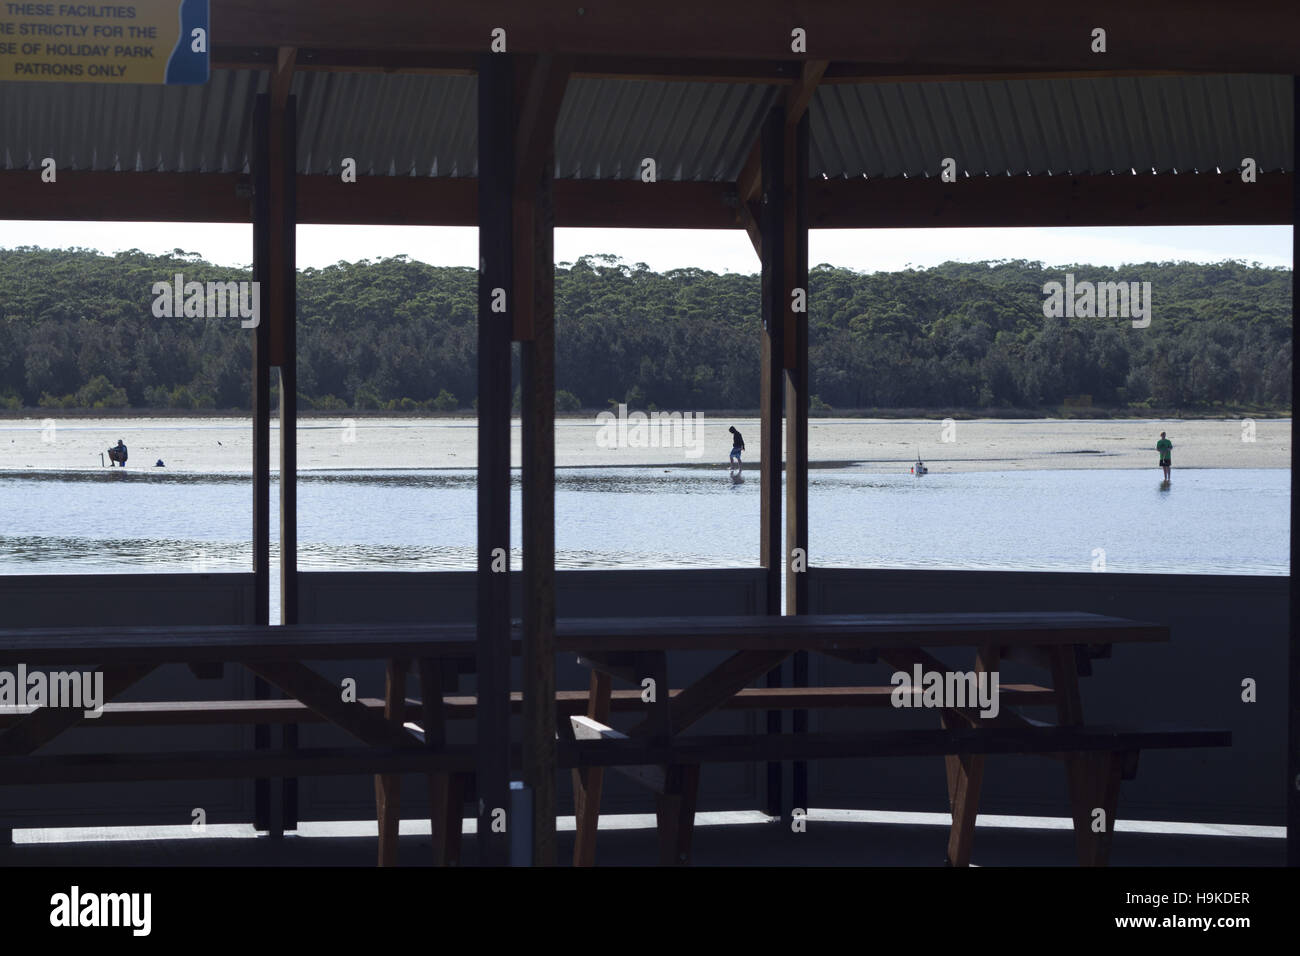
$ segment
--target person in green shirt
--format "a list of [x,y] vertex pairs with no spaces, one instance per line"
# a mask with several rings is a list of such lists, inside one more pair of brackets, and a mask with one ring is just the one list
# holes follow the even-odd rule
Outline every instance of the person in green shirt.
[[1162,467],[1165,481],[1170,481],[1172,442],[1166,438],[1166,432],[1161,432],[1160,439],[1157,443],[1156,448],[1160,457],[1159,462],[1160,467]]

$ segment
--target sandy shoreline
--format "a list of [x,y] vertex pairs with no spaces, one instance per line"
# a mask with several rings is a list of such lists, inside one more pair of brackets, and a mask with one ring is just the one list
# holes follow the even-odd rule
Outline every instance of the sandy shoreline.
[[[1134,420],[1029,420],[815,419],[810,423],[809,446],[812,465],[884,473],[906,471],[919,452],[933,473],[1006,470],[1157,469],[1155,443],[1163,429],[1174,443],[1173,468],[1290,468],[1291,419],[1150,421]],[[244,418],[59,419],[52,424],[40,418],[0,420],[0,472],[100,470],[100,454],[122,437],[130,449],[129,469],[153,471],[155,460],[163,459],[168,473],[239,473],[252,471],[251,422]],[[298,466],[301,471],[475,468],[478,436],[472,419],[340,418],[314,418],[298,423]],[[556,426],[556,467],[725,467],[732,442],[726,428],[734,424],[745,437],[745,467],[756,467],[762,452],[757,419],[705,419],[696,430],[647,425],[638,433],[634,423],[621,433],[592,419],[561,419]],[[512,430],[513,463],[519,465],[520,429],[517,419]],[[272,462],[278,462],[278,430],[272,423]]]

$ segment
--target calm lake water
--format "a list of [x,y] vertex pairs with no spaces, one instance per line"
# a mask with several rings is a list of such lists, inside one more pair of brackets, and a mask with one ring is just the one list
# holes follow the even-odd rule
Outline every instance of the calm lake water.
[[[1179,470],[1170,488],[1162,491],[1157,469],[932,473],[924,478],[852,470],[813,470],[810,488],[810,563],[816,566],[1089,571],[1103,557],[1107,571],[1286,575],[1289,571],[1289,470]],[[137,472],[0,473],[0,574],[251,571],[251,487],[247,476]],[[563,568],[623,568],[740,567],[757,565],[760,505],[757,472],[736,486],[721,469],[571,469],[557,474],[557,564]],[[472,471],[371,471],[304,473],[299,482],[300,562],[301,569],[468,569],[474,567],[476,485]],[[518,479],[516,475],[513,544],[520,544]]]

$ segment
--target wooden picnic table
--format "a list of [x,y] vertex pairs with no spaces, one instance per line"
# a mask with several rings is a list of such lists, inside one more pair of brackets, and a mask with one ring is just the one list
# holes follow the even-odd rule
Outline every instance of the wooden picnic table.
[[[100,626],[0,629],[0,666],[22,663],[44,667],[63,664],[92,665],[102,671],[105,703],[115,698],[164,663],[204,664],[236,662],[315,714],[363,743],[366,748],[138,755],[32,755],[63,732],[88,720],[81,709],[42,707],[24,715],[0,733],[0,782],[76,782],[93,779],[134,779],[138,780],[290,777],[300,774],[375,773],[382,863],[395,859],[398,829],[396,807],[400,772],[427,772],[442,794],[447,817],[434,826],[436,851],[453,825],[459,840],[460,808],[449,783],[472,771],[475,764],[472,748],[446,746],[442,700],[444,668],[456,668],[476,655],[476,627],[470,624]],[[389,696],[383,711],[344,700],[337,685],[306,665],[305,661],[385,659]],[[411,661],[417,661],[424,695],[420,733],[404,725],[406,672]],[[237,712],[232,701],[205,702],[204,715],[224,721]],[[190,707],[190,719],[200,716]]]
[[[573,769],[578,821],[576,864],[593,863],[603,769],[612,766],[656,791],[663,862],[688,860],[700,764],[717,760],[788,759],[903,753],[945,753],[954,821],[949,843],[949,862],[968,863],[985,752],[1017,752],[1016,747],[1049,744],[1064,751],[1082,858],[1104,861],[1110,831],[1099,838],[1079,823],[1093,806],[1113,806],[1120,775],[1131,768],[1120,756],[1157,739],[1079,732],[1084,723],[1077,679],[1091,658],[1117,643],[1168,640],[1167,627],[1074,612],[560,619],[556,624],[556,652],[574,652],[593,669],[584,713],[562,722],[557,764]],[[437,624],[29,628],[0,630],[0,665],[95,664],[103,671],[106,702],[164,663],[238,662],[306,709],[365,743],[370,751],[227,755],[207,763],[212,776],[290,776],[296,773],[375,772],[382,863],[395,860],[400,772],[428,772],[433,789],[435,850],[451,857],[460,831],[461,790],[474,765],[470,748],[448,746],[445,727],[451,709],[473,714],[473,700],[443,698],[444,670],[462,668],[476,654],[476,628],[471,624]],[[794,705],[879,706],[889,699],[883,688],[811,688],[782,696],[782,689],[758,690],[746,687],[798,651],[814,651],[852,660],[880,660],[897,669],[948,670],[926,648],[972,647],[977,671],[995,671],[1004,659],[1024,659],[1051,672],[1052,687],[1009,687],[1017,701],[1052,704],[1057,713],[1056,729],[1004,709],[995,721],[981,718],[970,708],[941,710],[941,730],[922,740],[915,730],[852,735],[852,739],[802,734],[784,739],[678,737],[716,709],[767,701],[773,708]],[[0,767],[43,781],[84,779],[113,765],[97,757],[30,757],[55,736],[85,719],[81,710],[45,707],[0,730]],[[384,659],[388,682],[383,709],[343,702],[338,687],[305,664],[308,660]],[[660,691],[625,735],[609,726],[613,677],[640,684],[649,677]],[[686,687],[672,690],[668,677],[668,652],[723,650],[731,656]],[[138,756],[137,779],[168,779],[169,762],[181,778],[203,777],[205,765],[192,754]],[[414,663],[424,692],[417,726],[408,725],[407,672]],[[622,700],[620,711],[638,710],[636,701]],[[1197,745],[1185,734],[1176,745]],[[238,707],[215,715],[226,720]]]
[[[558,620],[556,648],[574,651],[592,668],[587,715],[570,718],[568,753],[561,749],[561,762],[578,764],[573,773],[577,819],[575,865],[593,864],[604,768],[608,752],[621,749],[625,761],[657,757],[666,762],[616,768],[656,793],[660,830],[660,861],[665,864],[688,862],[700,763],[740,756],[755,759],[945,753],[953,821],[947,858],[952,865],[968,864],[986,752],[1035,752],[1032,747],[1059,747],[1064,754],[1081,861],[1105,862],[1111,830],[1096,835],[1088,825],[1092,808],[1102,807],[1112,822],[1120,778],[1135,771],[1133,756],[1141,746],[1192,746],[1210,738],[1201,732],[1164,731],[1123,737],[1113,728],[1084,733],[1079,681],[1093,656],[1107,656],[1113,643],[1168,641],[1168,627],[1084,612],[984,612],[728,617],[684,617]],[[1055,726],[1004,709],[994,718],[982,718],[975,708],[942,708],[938,734],[899,729],[864,735],[805,735],[798,739],[703,740],[678,736],[706,715],[728,705],[746,687],[798,651],[811,651],[851,660],[882,661],[897,670],[951,671],[927,649],[971,647],[975,672],[995,672],[1004,660],[1023,660],[1049,672],[1051,688],[1013,688],[1019,692],[1040,692],[1038,702],[1056,707]],[[642,720],[623,734],[609,726],[611,677],[668,688],[667,651],[728,650],[734,653],[688,686],[648,703]],[[884,688],[874,688],[878,703],[888,698]]]

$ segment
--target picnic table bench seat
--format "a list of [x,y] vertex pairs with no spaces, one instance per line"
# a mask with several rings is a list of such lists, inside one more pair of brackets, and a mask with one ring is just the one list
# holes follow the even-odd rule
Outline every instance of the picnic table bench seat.
[[[630,777],[661,796],[670,792],[670,768],[697,773],[700,765],[711,763],[925,756],[964,757],[1004,754],[1044,755],[1059,758],[1071,753],[1085,758],[1071,780],[1072,801],[1086,831],[1094,809],[1101,808],[1113,819],[1119,782],[1134,778],[1142,750],[1228,746],[1232,740],[1228,731],[1164,726],[1003,727],[984,730],[965,728],[764,735],[691,735],[666,742],[635,738],[589,723],[598,733],[558,747],[558,768],[579,771],[597,767],[634,770]],[[0,757],[0,779],[31,784],[64,784],[362,774],[430,774],[443,781],[450,804],[443,812],[437,850],[442,864],[459,863],[462,806],[469,796],[476,764],[473,745],[446,745],[435,751],[422,748],[333,748]],[[660,835],[662,863],[680,863],[689,852],[693,810]],[[1081,840],[1079,850],[1082,862],[1104,863],[1111,829],[1108,825],[1104,848],[1094,840]],[[409,724],[417,741],[423,743],[423,729]]]
[[[173,726],[180,725],[225,725],[327,723],[328,719],[296,699],[216,699],[199,701],[118,701],[105,704],[101,717],[78,726],[88,728]],[[877,708],[890,706],[894,686],[857,685],[824,687],[744,688],[720,708],[726,710],[772,710]],[[1002,705],[1049,706],[1056,702],[1051,688],[1031,684],[1005,684],[1000,687]],[[461,694],[444,694],[442,698],[445,717],[450,720],[473,720],[477,711],[477,696]],[[587,712],[591,691],[560,691],[555,694],[557,715],[565,718]],[[611,692],[611,707],[614,712],[635,712],[644,710],[641,690],[615,690]],[[404,703],[406,721],[418,720],[423,714],[423,701],[408,697]],[[17,723],[31,708],[14,712],[0,712],[0,730]],[[383,698],[359,698],[358,705],[379,713],[385,709]],[[522,692],[511,693],[511,708],[514,713],[522,712]],[[678,696],[682,689],[671,689],[670,696]]]
[[[464,748],[442,747],[446,760],[426,759],[406,749],[382,754],[372,748],[291,750],[181,752],[140,755],[71,755],[55,757],[0,757],[0,779],[38,783],[85,783],[106,781],[147,781],[377,773],[387,776],[411,772],[437,774],[443,808],[437,810],[448,838],[438,840],[439,859],[443,864],[457,862],[460,856],[460,818],[465,800],[473,800],[473,755]],[[189,701],[115,701],[105,704],[101,716],[77,726],[100,729],[128,727],[317,724],[329,723],[328,718],[293,698]],[[888,707],[893,686],[839,686],[835,687],[745,688],[723,706],[730,711]],[[1054,699],[1051,688],[1015,684],[1001,686],[1002,704],[1050,705]],[[476,695],[442,694],[444,720],[471,720],[477,715]],[[590,691],[560,691],[555,694],[559,722],[590,710]],[[423,744],[424,701],[406,697],[402,714],[404,727]],[[640,689],[611,691],[609,707],[616,714],[644,710]],[[385,700],[361,697],[357,704],[376,714],[385,713]],[[19,722],[26,713],[0,713],[0,731]],[[390,840],[383,856],[387,862],[396,858],[396,840]],[[522,692],[511,694],[512,712],[522,711]]]

